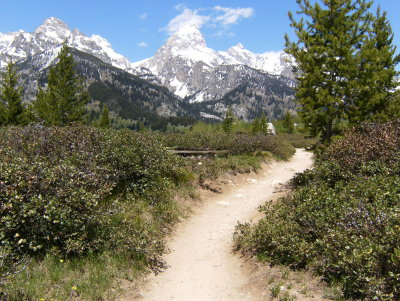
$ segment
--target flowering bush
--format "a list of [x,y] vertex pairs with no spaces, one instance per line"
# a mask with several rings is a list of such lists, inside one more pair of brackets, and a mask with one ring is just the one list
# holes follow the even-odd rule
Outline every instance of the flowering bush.
[[297,175],[292,181],[296,189],[292,194],[275,203],[268,203],[260,209],[267,215],[256,227],[246,224],[238,226],[236,236],[237,247],[245,251],[257,253],[259,257],[275,263],[286,264],[296,268],[312,267],[328,281],[341,284],[346,297],[369,300],[400,300],[400,159],[400,123],[395,121],[384,124],[365,124],[360,129],[351,131],[342,139],[334,143],[322,154],[318,158],[314,170]]

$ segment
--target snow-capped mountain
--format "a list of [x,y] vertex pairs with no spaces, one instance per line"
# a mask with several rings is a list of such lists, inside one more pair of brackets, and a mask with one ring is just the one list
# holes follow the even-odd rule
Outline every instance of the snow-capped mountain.
[[148,112],[165,116],[190,116],[196,118],[222,118],[228,106],[232,106],[237,116],[247,120],[254,118],[263,112],[271,118],[279,118],[287,111],[295,110],[292,87],[294,83],[287,55],[281,52],[268,52],[261,54],[254,54],[239,44],[224,51],[216,51],[207,47],[204,37],[195,26],[183,27],[172,35],[163,46],[159,48],[153,57],[133,64],[128,59],[114,51],[108,41],[98,35],[86,36],[77,29],[72,30],[62,21],[56,18],[49,18],[32,33],[22,31],[0,34],[0,68],[11,60],[18,63],[24,87],[25,100],[30,101],[35,97],[39,85],[44,86],[49,68],[54,63],[62,44],[65,40],[73,51],[77,66],[89,89],[93,102],[108,103],[111,109],[115,103],[114,111],[125,119],[140,120],[139,112]]
[[[293,78],[288,55],[282,52],[267,52],[263,54],[255,54],[246,49],[240,44],[230,48],[226,51],[219,52],[207,47],[205,40],[199,30],[194,26],[187,26],[181,28],[171,36],[163,46],[158,49],[154,56],[148,59],[133,63],[133,66],[140,69],[145,73],[149,71],[160,79],[161,83],[167,87],[179,97],[188,99],[191,102],[199,102],[211,100],[221,97],[227,92],[241,84],[247,76],[249,67],[269,74]],[[237,66],[230,69],[230,73],[220,72],[222,66],[228,66],[226,65]]]
[[286,77],[293,78],[290,63],[290,56],[282,51],[276,52],[266,52],[262,54],[255,54],[248,50],[240,43],[230,48],[224,52],[218,52],[223,56],[224,60],[224,64],[239,64],[246,65],[255,69],[261,70],[274,75],[281,75]]
[[21,30],[17,32],[5,33],[0,33],[0,67],[4,67],[7,62],[11,60],[15,62],[57,47],[66,40],[68,45],[79,50],[93,55],[105,62],[129,72],[133,71],[131,64],[128,59],[114,51],[107,40],[98,35],[93,35],[89,37],[85,35],[76,29],[72,31],[64,22],[56,18],[52,17],[45,20],[44,23],[31,33]]
[[[95,56],[71,47],[71,53],[76,64],[75,69],[84,81],[91,101],[88,107],[89,114],[91,118],[98,115],[101,104],[107,104],[110,110],[116,115],[124,121],[125,125],[133,126],[137,121],[142,121],[148,124],[152,120],[160,119],[160,115],[166,117],[181,115],[187,113],[180,106],[182,100],[179,99],[166,88],[152,83],[128,72],[104,62]],[[24,89],[23,93],[25,101],[29,102],[35,99],[38,91],[39,86],[44,86],[47,80],[50,68],[44,67],[45,66],[51,67],[55,62],[55,58],[61,46],[45,51],[39,54],[31,56],[24,60],[19,61],[16,65],[21,85]]]

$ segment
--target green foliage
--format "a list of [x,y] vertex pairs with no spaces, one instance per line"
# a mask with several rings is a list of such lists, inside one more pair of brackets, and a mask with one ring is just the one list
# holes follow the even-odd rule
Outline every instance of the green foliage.
[[107,105],[104,105],[102,111],[101,116],[99,122],[99,126],[105,128],[110,126],[110,123],[109,110]]
[[[4,260],[0,270],[0,285],[4,293],[0,296],[12,300],[50,298],[64,299],[70,297],[72,284],[78,286],[80,295],[92,301],[105,296],[115,277],[120,277],[121,271],[133,266],[134,270],[150,268],[156,271],[164,267],[160,256],[165,250],[162,239],[168,226],[176,221],[179,210],[172,200],[172,189],[177,186],[186,188],[186,183],[196,181],[201,184],[220,175],[222,171],[245,172],[259,169],[262,161],[273,156],[288,159],[293,153],[293,148],[274,136],[258,135],[227,135],[207,125],[196,126],[193,131],[167,134],[144,131],[139,133],[128,130],[115,130],[107,128],[92,128],[84,126],[48,127],[34,125],[23,128],[11,127],[0,129],[0,240],[0,254]],[[232,153],[224,157],[202,157],[183,161],[166,150],[164,144],[180,148],[215,149],[227,149]],[[23,264],[28,257],[33,259],[27,271],[12,275],[22,267],[16,264],[21,259]],[[104,265],[108,271],[98,270]],[[83,274],[77,281],[76,274]],[[210,130],[200,130],[203,126]],[[67,263],[62,265],[60,259]]]
[[395,48],[392,44],[393,37],[390,26],[385,14],[381,15],[379,11],[375,18],[369,11],[373,1],[362,1],[345,0],[323,1],[323,5],[317,2],[312,4],[307,0],[297,0],[300,7],[299,13],[306,17],[297,22],[290,12],[291,26],[295,29],[298,40],[292,43],[286,35],[286,51],[296,59],[296,69],[299,83],[296,89],[296,97],[300,105],[300,114],[313,135],[323,134],[321,138],[325,142],[329,141],[334,133],[335,126],[343,120],[348,120],[353,124],[363,120],[380,119],[386,119],[397,112],[398,96],[393,88],[397,87],[395,67],[399,61],[399,56],[394,56]]
[[4,104],[2,100],[0,98],[0,126],[5,124],[6,122],[6,109]]
[[268,126],[268,122],[266,117],[264,113],[262,113],[261,117],[257,117],[253,120],[251,130],[252,133],[255,134],[259,133],[264,134],[268,134],[269,132]]
[[286,112],[286,113],[282,121],[282,125],[285,133],[293,134],[295,132],[294,121],[292,115],[289,113],[291,112]]
[[245,251],[256,253],[259,258],[277,264],[284,264],[297,268],[311,267],[329,282],[340,284],[345,297],[366,300],[398,300],[400,296],[400,253],[399,249],[400,239],[400,138],[400,120],[384,124],[365,124],[359,129],[350,131],[345,137],[334,142],[317,158],[315,168],[298,175],[293,179],[292,183],[296,189],[292,194],[275,203],[269,202],[260,209],[266,215],[257,226],[245,224],[238,226],[236,236],[237,247]]
[[88,101],[88,95],[81,79],[77,74],[75,70],[75,64],[71,53],[68,46],[64,43],[58,56],[58,61],[56,65],[50,69],[47,86],[44,91],[40,86],[34,105],[35,110],[38,118],[48,125],[64,126],[72,122],[81,122],[84,118],[85,106]]
[[318,143],[318,142],[317,138],[308,137],[301,133],[297,132],[292,134],[284,133],[278,133],[277,136],[278,139],[285,141],[291,144],[293,147],[298,148],[302,148],[309,149],[311,148]]
[[132,279],[141,271],[141,267],[135,264],[127,258],[121,255],[116,259],[112,253],[106,252],[105,253],[70,259],[65,259],[55,255],[51,256],[47,256],[42,260],[33,260],[29,266],[29,272],[18,274],[8,282],[5,288],[7,293],[7,298],[2,299],[0,294],[0,299],[5,301],[38,300],[62,300],[75,299],[79,296],[80,299],[89,301],[104,300],[115,300],[116,294],[115,287],[115,283],[109,280],[117,278]]
[[279,296],[281,289],[280,290],[280,285],[277,285],[275,286],[270,289],[271,295],[273,298],[277,298]]
[[366,164],[376,164],[378,166],[386,167],[390,166],[396,168],[398,167],[400,155],[400,120],[384,123],[386,124],[372,123],[364,123],[358,128],[353,128],[346,133],[345,139],[339,139],[331,146],[317,157],[318,162],[331,161],[338,165],[341,170],[351,172],[365,172]]
[[393,44],[393,33],[385,12],[381,13],[379,6],[377,12],[372,24],[368,40],[363,43],[358,59],[359,63],[358,72],[361,74],[357,75],[361,87],[354,97],[348,114],[350,123],[355,124],[361,121],[369,120],[386,121],[392,118],[400,116],[400,109],[399,96],[398,92],[394,92],[398,85],[396,77],[399,73],[395,70],[395,66],[400,62],[400,56],[395,54],[396,48]]
[[0,98],[0,124],[19,125],[22,121],[22,116],[24,112],[24,108],[22,102],[22,88],[18,86],[18,77],[17,73],[15,69],[15,63],[9,62],[6,67],[6,71],[2,75],[1,86],[2,86]]
[[163,139],[165,145],[178,150],[226,150],[230,154],[234,155],[252,153],[259,151],[267,151],[279,158],[285,160],[289,159],[294,153],[294,148],[286,142],[272,135],[258,135],[240,134],[228,135],[222,132],[200,132],[202,131],[196,132],[189,131],[189,132],[160,135],[160,139]]
[[5,252],[15,260],[27,255],[37,258],[50,254],[64,258],[74,258],[89,254],[98,254],[108,250],[155,270],[161,268],[163,264],[159,257],[165,249],[161,239],[166,225],[171,224],[176,218],[177,209],[171,198],[170,189],[182,180],[177,158],[166,151],[162,145],[146,133],[138,133],[128,130],[95,129],[83,126],[52,128],[30,126],[25,128],[9,127],[0,129],[0,238],[1,242],[0,251]]
[[215,124],[209,123],[202,121],[197,121],[197,122],[193,124],[190,128],[190,131],[194,133],[209,133],[216,132],[220,133],[224,130],[222,130],[221,124]]
[[[119,72],[113,74],[109,81],[97,81],[89,85],[88,90],[90,97],[95,102],[100,102],[108,105],[111,112],[112,126],[116,128],[129,128],[139,130],[141,125],[153,130],[167,131],[168,125],[177,127],[182,126],[189,126],[197,122],[193,118],[182,116],[174,116],[166,117],[158,115],[156,109],[164,103],[176,102],[175,96],[168,91],[168,89],[152,84],[145,80],[126,72]],[[97,120],[100,116],[99,112],[94,112],[92,108],[89,108],[89,112],[91,121]]]
[[233,133],[232,132],[235,119],[235,118],[232,107],[230,106],[229,106],[224,118],[222,128],[223,126],[223,131],[227,134]]

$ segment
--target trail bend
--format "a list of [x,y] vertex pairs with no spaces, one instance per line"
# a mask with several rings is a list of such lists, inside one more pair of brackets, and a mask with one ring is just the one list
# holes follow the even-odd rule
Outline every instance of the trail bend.
[[265,169],[255,176],[248,176],[246,183],[233,188],[228,191],[205,200],[204,205],[196,209],[192,216],[178,226],[175,233],[168,242],[168,246],[171,252],[164,257],[169,267],[167,270],[155,276],[151,276],[146,286],[141,293],[139,300],[160,301],[168,300],[189,301],[222,301],[265,300],[265,296],[257,296],[254,292],[246,291],[246,284],[249,280],[249,275],[242,267],[242,259],[237,255],[232,254],[232,236],[237,221],[246,222],[253,218],[257,212],[257,207],[273,197],[274,191],[279,184],[287,182],[296,173],[312,167],[312,154],[303,150],[297,150],[293,158],[287,162],[272,163]]

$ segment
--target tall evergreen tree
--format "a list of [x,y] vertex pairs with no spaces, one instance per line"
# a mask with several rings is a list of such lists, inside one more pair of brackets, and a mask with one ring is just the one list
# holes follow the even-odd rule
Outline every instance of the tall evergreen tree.
[[360,84],[360,88],[354,98],[352,105],[349,109],[349,119],[351,124],[366,120],[386,120],[400,115],[399,94],[395,91],[399,84],[395,77],[400,74],[395,70],[395,66],[400,62],[400,56],[396,54],[396,48],[393,44],[393,33],[385,11],[382,14],[379,6],[368,37],[363,44],[359,53],[359,65],[358,70],[359,74],[357,77]]
[[257,117],[253,120],[251,130],[253,134],[256,134],[260,132],[260,119],[261,118]]
[[16,125],[21,123],[21,117],[24,111],[24,107],[22,101],[22,88],[18,86],[18,77],[15,66],[16,65],[12,62],[7,63],[6,71],[2,74],[1,87],[2,85],[1,93],[0,97],[3,103],[0,109],[0,116],[3,114],[3,123],[8,124]]
[[268,121],[266,116],[263,112],[260,118],[259,124],[260,128],[260,132],[264,134],[267,134],[268,132]]
[[292,115],[291,116],[290,112],[286,112],[286,113],[282,121],[282,126],[285,132],[288,133],[294,133],[295,129],[294,125],[294,121]]
[[6,122],[6,114],[5,107],[3,102],[0,97],[0,126],[4,125]]
[[[378,16],[375,21],[373,15],[369,11],[373,1],[359,0],[322,0],[323,7],[318,2],[311,4],[309,0],[296,0],[300,8],[299,13],[306,16],[298,21],[289,13],[291,25],[295,30],[298,38],[297,42],[291,42],[286,35],[286,51],[294,57],[296,64],[294,68],[298,77],[298,85],[296,89],[296,98],[300,105],[300,113],[307,127],[311,129],[312,134],[322,133],[322,140],[329,141],[333,133],[333,127],[343,119],[355,120],[362,119],[377,110],[384,111],[381,107],[387,105],[386,96],[379,97],[383,84],[379,82],[386,76],[389,83],[393,80],[394,73],[390,71],[380,74],[382,70],[391,68],[384,67],[385,63],[375,64],[380,60],[393,65],[397,64],[397,58],[393,59],[394,50],[391,46],[391,35],[385,15]],[[374,92],[365,92],[369,84],[368,76],[377,70],[379,79]],[[372,54],[372,43],[382,45],[381,49]],[[362,69],[372,63],[376,67]],[[373,93],[361,100],[366,93]]]
[[40,88],[34,106],[39,118],[44,121],[46,125],[52,125],[63,126],[71,122],[80,122],[84,120],[85,105],[88,100],[88,95],[81,78],[77,74],[75,70],[75,64],[71,53],[68,46],[64,43],[57,58],[58,62],[54,67],[50,69],[47,86],[45,90]]
[[257,133],[268,134],[269,132],[268,121],[266,116],[263,111],[261,117],[257,117],[253,120],[251,129],[253,134],[259,134]]
[[225,117],[223,121],[223,131],[227,134],[228,134],[232,133],[234,122],[234,118],[235,118],[232,107],[230,106],[229,106],[227,111],[226,112]]
[[107,104],[106,103],[103,107],[99,122],[99,126],[105,128],[109,127],[110,125],[109,109]]

